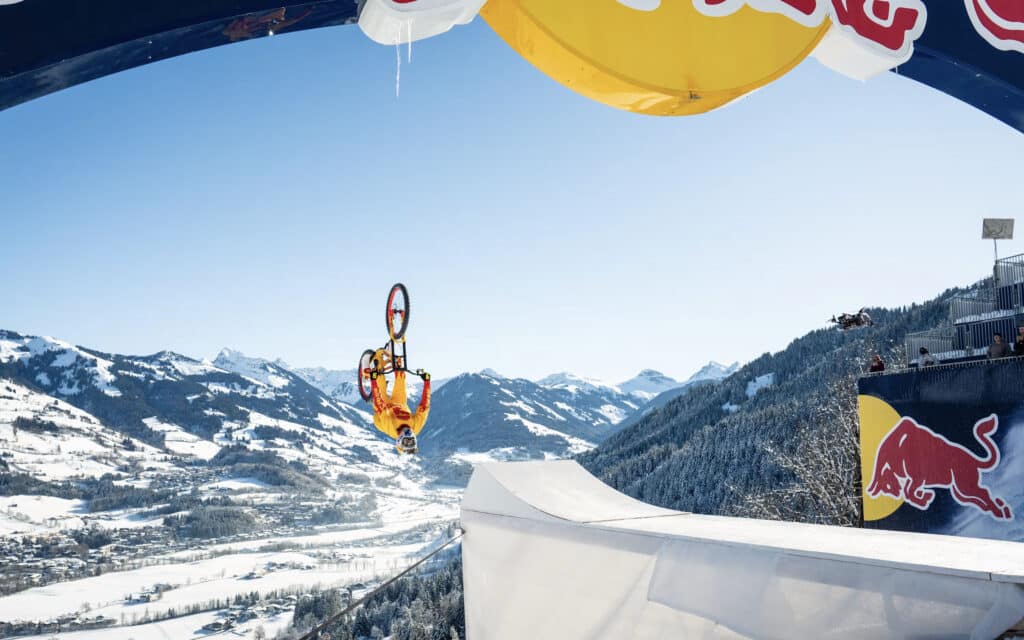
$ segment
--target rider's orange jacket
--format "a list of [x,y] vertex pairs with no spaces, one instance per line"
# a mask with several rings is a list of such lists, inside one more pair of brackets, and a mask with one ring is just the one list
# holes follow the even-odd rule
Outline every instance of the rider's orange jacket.
[[397,438],[400,429],[405,426],[410,427],[414,434],[418,435],[427,419],[430,406],[431,382],[429,378],[424,381],[422,397],[415,413],[411,413],[408,406],[406,395],[406,380],[404,371],[397,371],[395,375],[395,388],[389,398],[387,391],[387,383],[383,375],[379,375],[371,381],[374,412],[373,420],[378,429],[393,438]]

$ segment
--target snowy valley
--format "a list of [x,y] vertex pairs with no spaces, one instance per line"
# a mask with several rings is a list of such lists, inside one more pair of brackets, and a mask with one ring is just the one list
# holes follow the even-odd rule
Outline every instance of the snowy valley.
[[374,428],[349,371],[291,368],[283,361],[252,358],[226,348],[211,362],[166,351],[142,357],[105,353],[53,339],[0,331],[0,559],[0,637],[122,638],[175,637],[227,629],[242,637],[272,637],[288,629],[311,592],[339,586],[354,596],[448,538],[457,518],[461,490],[475,461],[562,458],[591,450],[658,396],[687,386],[651,370],[616,386],[561,372],[538,381],[507,378],[489,370],[436,381],[431,419],[421,438],[422,457],[400,457]]

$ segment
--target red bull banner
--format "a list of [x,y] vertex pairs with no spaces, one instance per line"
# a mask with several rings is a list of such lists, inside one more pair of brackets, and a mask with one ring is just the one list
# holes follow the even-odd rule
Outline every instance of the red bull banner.
[[480,15],[520,55],[571,90],[613,107],[651,115],[692,115],[722,107],[778,79],[811,56],[840,73],[863,80],[887,70],[917,80],[956,97],[1024,132],[1024,0],[486,0],[314,0],[67,0],[56,4],[39,0],[0,0],[0,110],[95,78],[202,49],[302,30],[356,23],[375,41],[392,45],[441,34]]
[[1019,541],[1024,541],[1024,399],[1024,359],[1009,359],[992,363],[983,362],[933,367],[860,379],[859,397],[862,484],[865,527]]
[[577,92],[614,107],[651,115],[688,115],[711,111],[774,81],[811,56],[840,73],[863,80],[888,70],[912,78],[963,100],[1017,128],[1024,131],[1024,0],[558,0],[488,0],[480,14],[512,48],[554,79]]

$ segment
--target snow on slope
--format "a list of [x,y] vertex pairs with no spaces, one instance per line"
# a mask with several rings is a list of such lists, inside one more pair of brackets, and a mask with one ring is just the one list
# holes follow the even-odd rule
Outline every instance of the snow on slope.
[[428,426],[420,435],[421,453],[429,471],[437,475],[442,482],[458,485],[468,479],[469,466],[477,462],[558,458],[572,456],[591,449],[618,429],[618,424],[639,407],[640,399],[608,385],[591,383],[577,376],[565,375],[546,379],[553,386],[542,386],[526,379],[501,377],[480,373],[453,377],[435,396]]
[[[148,452],[144,457],[172,467],[177,463],[166,454],[209,460],[226,444],[241,444],[255,449],[270,450],[287,460],[311,461],[311,467],[331,479],[352,472],[368,477],[384,477],[398,469],[418,473],[418,462],[398,461],[392,445],[373,428],[369,412],[332,399],[284,367],[284,363],[245,357],[237,351],[224,350],[213,364],[166,351],[148,356],[103,355],[56,340],[30,337],[4,331],[0,333],[2,385],[8,377],[7,423],[19,417],[34,419],[56,397],[66,399],[53,422],[62,428],[62,434],[48,433],[44,427],[19,431],[13,466],[43,479],[61,479],[77,475],[98,476],[116,471],[119,464],[140,457],[132,454],[122,455],[124,434],[136,449]],[[64,433],[65,412],[84,424]],[[0,432],[0,438],[14,439],[13,428]],[[161,449],[141,444],[140,437]],[[74,394],[62,395],[62,390],[74,389]],[[74,373],[65,380],[66,370]]]
[[760,391],[765,388],[774,384],[775,374],[773,373],[769,373],[757,377],[748,383],[745,391],[748,398],[752,398]]
[[162,422],[156,417],[142,419],[144,424],[151,429],[164,434],[164,446],[169,450],[182,455],[192,456],[204,460],[212,459],[220,450],[220,446],[189,433],[179,426]]
[[85,501],[81,500],[57,498],[48,496],[17,495],[0,497],[0,533],[32,533],[44,530],[72,529],[84,526],[84,521],[78,516],[86,512]]
[[593,443],[566,434],[538,423],[528,420],[516,413],[505,413],[505,421],[510,422],[519,421],[531,433],[538,436],[549,436],[561,439],[565,442],[566,448],[565,455],[573,455],[593,449],[596,445]]
[[[97,477],[117,471],[118,466],[131,461],[145,462],[148,466],[171,467],[167,463],[159,461],[161,452],[155,448],[105,427],[97,418],[60,400],[31,390],[12,381],[0,380],[0,458],[13,470],[27,473],[44,480],[62,480],[76,476],[88,476]],[[32,423],[16,430],[15,425],[19,418]]]
[[37,382],[45,387],[52,388],[56,393],[66,396],[81,393],[83,379],[90,380],[92,384],[105,394],[112,397],[120,396],[121,392],[112,384],[117,378],[110,371],[112,362],[63,341],[48,337],[23,336],[12,332],[0,331],[0,364],[19,362],[25,364],[32,362],[44,364],[48,370],[37,375]]

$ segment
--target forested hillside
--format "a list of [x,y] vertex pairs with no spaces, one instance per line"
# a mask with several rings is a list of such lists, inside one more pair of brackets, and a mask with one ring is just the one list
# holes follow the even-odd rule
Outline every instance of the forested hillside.
[[[646,416],[642,421],[612,436],[597,449],[579,456],[580,463],[613,487],[643,501],[670,508],[703,513],[737,513],[748,497],[796,484],[797,475],[779,460],[798,455],[808,456],[807,438],[826,431],[839,406],[854,412],[849,396],[854,376],[865,370],[871,353],[881,353],[892,367],[901,357],[904,334],[935,327],[944,321],[948,313],[946,300],[964,290],[948,290],[931,301],[898,309],[870,309],[876,326],[843,333],[833,329],[819,329],[795,340],[782,352],[759,357],[719,384],[696,388]],[[810,512],[805,519],[822,521]]]

